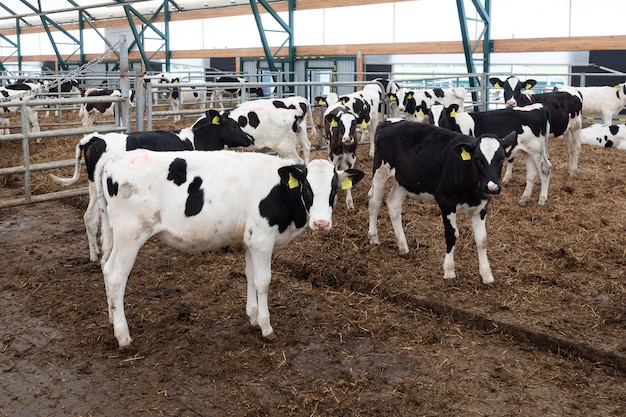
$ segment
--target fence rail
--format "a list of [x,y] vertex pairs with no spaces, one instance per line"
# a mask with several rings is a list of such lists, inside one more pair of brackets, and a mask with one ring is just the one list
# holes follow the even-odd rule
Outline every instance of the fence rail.
[[[0,199],[0,208],[8,207],[63,198],[81,196],[87,194],[87,187],[82,187],[43,194],[33,195],[31,188],[31,173],[74,166],[75,160],[64,160],[30,164],[30,140],[36,140],[74,135],[84,135],[97,131],[103,133],[112,132],[153,130],[153,120],[178,114],[187,117],[197,116],[203,113],[204,109],[182,109],[178,111],[163,110],[164,105],[153,105],[152,97],[160,92],[167,92],[174,88],[196,88],[207,89],[205,104],[209,102],[210,93],[218,88],[242,87],[237,83],[195,82],[167,84],[144,83],[142,74],[129,75],[121,62],[122,71],[116,73],[110,78],[122,92],[121,97],[53,97],[15,101],[2,101],[2,107],[21,106],[21,132],[7,135],[0,135],[0,143],[8,141],[22,141],[23,165],[0,168],[0,175],[24,175],[24,197],[14,199]],[[37,132],[30,132],[25,107],[30,106],[36,108],[43,106],[69,106],[80,104],[115,102],[118,110],[114,124],[87,128],[83,127],[54,129]],[[389,74],[389,78],[406,87],[413,88],[423,88],[463,86],[468,91],[466,107],[476,110],[484,110],[503,106],[502,102],[492,100],[490,94],[492,89],[487,79],[495,74],[413,74]],[[333,81],[314,79],[312,70],[306,81],[282,82],[254,82],[254,75],[250,75],[244,86],[252,88],[262,88],[271,92],[271,97],[282,97],[290,95],[301,95],[307,97],[315,108],[314,97],[323,91],[337,91],[341,89],[356,89],[368,83],[368,81]],[[517,74],[520,79],[533,78],[543,80],[534,90],[541,91],[549,91],[553,88],[552,81],[559,80],[555,84],[577,77],[584,86],[587,76],[601,76],[601,74],[581,74],[577,73],[557,74]],[[135,86],[136,106],[136,119],[131,121],[131,107],[128,98],[131,82]],[[477,77],[480,81],[480,87],[469,87],[465,83],[470,77]],[[275,80],[292,78],[290,73],[272,74]],[[319,133],[317,147],[323,148],[322,129],[318,129]],[[365,74],[351,73],[354,79],[361,78]],[[225,101],[226,107],[232,107],[235,103]],[[597,120],[591,117],[585,117],[586,122]],[[322,114],[316,124],[322,125]],[[101,80],[104,76],[99,74],[96,79]],[[81,80],[89,80],[83,74]],[[625,118],[618,118],[622,123]],[[499,77],[506,78],[506,74]],[[134,121],[134,128],[130,125]]]

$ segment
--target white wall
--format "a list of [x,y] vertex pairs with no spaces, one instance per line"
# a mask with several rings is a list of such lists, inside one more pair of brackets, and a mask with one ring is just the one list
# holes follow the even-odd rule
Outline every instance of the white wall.
[[[456,2],[452,0],[421,0],[415,1],[314,10],[295,11],[294,38],[297,45],[332,45],[336,44],[447,41],[461,39]],[[623,19],[626,15],[626,0],[499,0],[492,2],[492,16],[491,39],[615,35],[624,35]],[[243,16],[206,19],[170,23],[170,45],[172,50],[237,48],[262,46],[253,15]],[[22,51],[24,55],[52,54],[53,50],[45,34],[22,34]],[[85,40],[85,53],[101,53],[105,50],[104,42],[89,28],[84,31]],[[266,36],[271,46],[281,46],[285,41],[287,34],[266,32]],[[265,30],[283,30],[269,14],[262,14]],[[0,38],[0,56],[8,56],[12,51],[7,42]],[[146,50],[158,49],[163,42],[147,40]],[[465,0],[468,17],[473,15],[474,7],[471,1]],[[66,53],[73,47],[58,45],[62,53]],[[64,40],[62,35],[54,35],[59,42]],[[281,13],[281,18],[287,21],[287,13]],[[479,34],[482,27],[477,27],[474,33]],[[78,37],[78,33],[74,30],[73,35]],[[162,31],[162,25],[156,24]]]

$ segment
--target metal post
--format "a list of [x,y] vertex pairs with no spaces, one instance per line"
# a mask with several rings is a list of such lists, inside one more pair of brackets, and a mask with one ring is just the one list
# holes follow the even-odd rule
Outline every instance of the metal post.
[[[27,203],[31,201],[31,186],[29,153],[29,135],[25,135],[25,136],[22,140],[23,155],[24,177],[24,187],[25,189],[24,198]],[[27,115],[27,104],[22,104],[20,107],[21,120],[21,124],[22,132],[29,132],[30,124]]]
[[126,101],[121,102],[121,110],[122,126],[126,128],[126,132],[130,133],[131,130],[130,125],[130,115],[129,90],[130,92],[129,70],[128,53],[126,39],[125,35],[121,35],[120,38],[119,48],[120,66],[120,85],[122,97],[127,97]]
[[140,132],[144,131],[144,116],[146,97],[146,83],[143,77],[143,72],[141,68],[136,68],[135,84],[135,102],[136,124],[136,131]]

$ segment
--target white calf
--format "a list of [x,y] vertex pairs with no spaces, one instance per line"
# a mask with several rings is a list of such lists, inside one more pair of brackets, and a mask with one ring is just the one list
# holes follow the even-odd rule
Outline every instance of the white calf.
[[332,226],[332,204],[338,185],[345,181],[355,184],[364,176],[359,170],[336,171],[330,161],[314,160],[308,165],[293,165],[290,161],[264,154],[227,151],[205,152],[156,152],[137,150],[130,152],[105,155],[96,170],[96,182],[103,223],[103,251],[102,265],[110,319],[120,348],[128,346],[131,341],[123,303],[126,282],[139,250],[150,237],[157,236],[165,244],[179,250],[197,252],[217,249],[228,245],[244,243],[245,249],[247,288],[246,312],[251,325],[260,327],[263,338],[273,336],[268,305],[268,292],[271,279],[271,261],[273,249],[283,247],[307,229],[328,231]]
[[571,90],[578,91],[582,96],[582,112],[583,116],[588,115],[596,115],[601,114],[603,119],[602,124],[611,125],[613,117],[617,116],[626,105],[626,83],[622,83],[614,86],[571,87],[569,86],[558,86],[554,88],[558,91],[567,91]]
[[[283,99],[263,99],[248,101],[240,104],[231,110],[223,110],[224,114],[238,122],[242,130],[254,137],[254,145],[250,149],[264,150],[268,149],[274,151],[282,157],[291,159],[300,163],[307,163],[310,159],[310,144],[307,131],[307,113],[311,114],[307,99],[300,97],[292,97]],[[304,160],[299,156],[298,149],[302,150]]]
[[622,150],[626,150],[626,124],[616,124],[610,125],[594,124],[581,130],[581,144],[594,145],[609,148],[614,148]]

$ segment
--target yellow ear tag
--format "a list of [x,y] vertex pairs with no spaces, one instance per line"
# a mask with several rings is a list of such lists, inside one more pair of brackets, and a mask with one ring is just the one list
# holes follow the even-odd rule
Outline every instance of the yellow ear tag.
[[496,88],[501,88],[500,83],[495,83],[494,86]]
[[525,85],[525,89],[531,89],[532,87],[532,85],[528,83]]
[[462,160],[467,161],[471,160],[471,156],[469,152],[464,148],[462,148],[461,156]]
[[331,127],[333,128],[338,126],[338,122],[334,119],[333,119],[330,124],[330,128]]
[[344,190],[352,188],[353,183],[350,177],[346,177],[342,182],[341,187],[342,190]]
[[344,97],[343,99],[342,97],[341,103],[345,105],[349,100],[349,99]]
[[215,125],[220,125],[220,118],[217,114],[212,120],[212,124]]
[[505,151],[507,154],[511,151],[512,147],[513,146],[507,146],[505,149]]
[[413,94],[411,93],[410,92],[407,96],[408,99],[413,99]]
[[360,126],[363,129],[367,128],[367,122],[364,120],[363,120]]
[[324,104],[324,100],[320,99],[318,102],[319,105],[323,105]]
[[424,117],[425,114],[424,113],[422,109],[421,108],[417,114],[418,116],[423,117]]
[[450,114],[450,117],[455,118],[457,114],[456,110],[454,109],[453,108]]
[[289,176],[288,185],[290,189],[293,189],[299,186],[299,181],[294,177],[292,173],[290,173]]
[[619,85],[615,85],[614,87],[617,91],[618,89],[619,91],[620,87]]
[[394,96],[390,96],[389,99],[391,102],[396,101],[396,97]]

